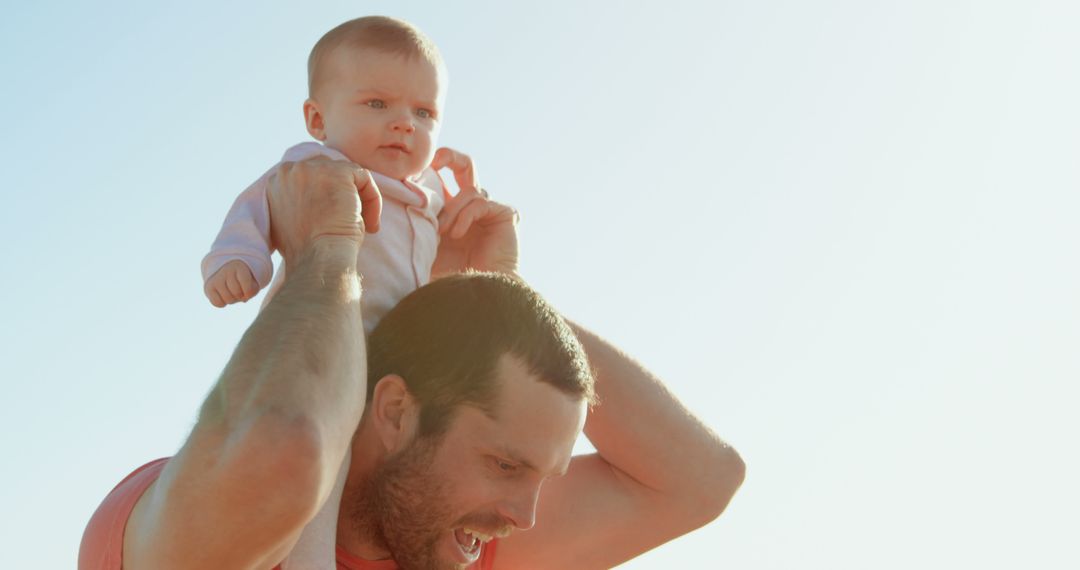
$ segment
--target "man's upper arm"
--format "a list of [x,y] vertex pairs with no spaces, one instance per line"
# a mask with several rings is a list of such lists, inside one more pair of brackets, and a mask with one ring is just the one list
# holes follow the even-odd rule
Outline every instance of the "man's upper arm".
[[707,521],[677,505],[658,492],[648,488],[611,465],[597,454],[574,457],[567,475],[547,482],[540,494],[535,527],[502,540],[495,561],[495,568],[518,570],[547,568],[602,569],[610,568],[696,528]]
[[[285,558],[311,515],[304,506],[302,489],[309,488],[308,481],[296,481],[295,456],[287,449],[255,454],[254,450],[233,450],[216,429],[198,425],[179,453],[166,464],[159,478],[152,483],[135,505],[124,533],[123,570],[194,569],[217,568],[267,570]],[[281,444],[288,448],[290,439],[284,437]]]

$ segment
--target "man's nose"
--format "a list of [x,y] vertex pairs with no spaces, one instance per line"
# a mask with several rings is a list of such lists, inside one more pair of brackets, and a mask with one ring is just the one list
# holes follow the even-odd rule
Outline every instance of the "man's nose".
[[500,514],[509,520],[518,530],[529,530],[535,525],[536,509],[540,487],[536,485],[527,488],[503,501],[500,507]]

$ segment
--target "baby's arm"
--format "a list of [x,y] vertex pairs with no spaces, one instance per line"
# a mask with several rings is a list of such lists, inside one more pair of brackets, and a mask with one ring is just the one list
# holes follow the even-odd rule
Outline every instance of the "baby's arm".
[[213,305],[219,307],[241,301],[247,301],[270,282],[273,270],[269,232],[269,211],[266,199],[266,174],[239,195],[233,204],[209,253],[202,261],[202,272],[204,280],[204,293]]
[[[209,253],[202,261],[202,273],[204,280],[204,291],[211,303],[219,307],[236,302],[248,300],[269,284],[273,273],[273,265],[271,257],[269,208],[266,197],[267,181],[278,165],[275,165],[240,195],[233,204]],[[305,142],[289,148],[282,157],[282,162],[295,162],[318,156],[326,156],[334,160],[348,160],[343,154],[314,142]],[[369,215],[365,209],[364,219],[371,224],[373,232],[378,227],[377,214],[375,221],[369,221]]]

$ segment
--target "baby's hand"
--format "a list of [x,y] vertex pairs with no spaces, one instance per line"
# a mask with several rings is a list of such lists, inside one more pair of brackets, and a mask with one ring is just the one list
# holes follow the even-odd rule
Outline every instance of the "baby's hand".
[[245,302],[255,296],[260,288],[251,271],[245,263],[239,260],[234,260],[228,262],[210,277],[205,284],[204,291],[207,297],[213,305],[220,308],[230,304],[242,301]]

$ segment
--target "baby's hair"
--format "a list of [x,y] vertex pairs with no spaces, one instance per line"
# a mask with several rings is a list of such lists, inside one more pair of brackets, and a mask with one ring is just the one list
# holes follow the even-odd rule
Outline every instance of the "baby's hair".
[[314,98],[316,86],[323,80],[327,60],[334,51],[342,47],[375,49],[386,53],[410,57],[419,57],[429,62],[439,69],[443,68],[442,57],[435,44],[420,30],[408,22],[384,16],[368,16],[351,20],[341,24],[326,33],[313,47],[308,60],[308,74],[309,96]]

